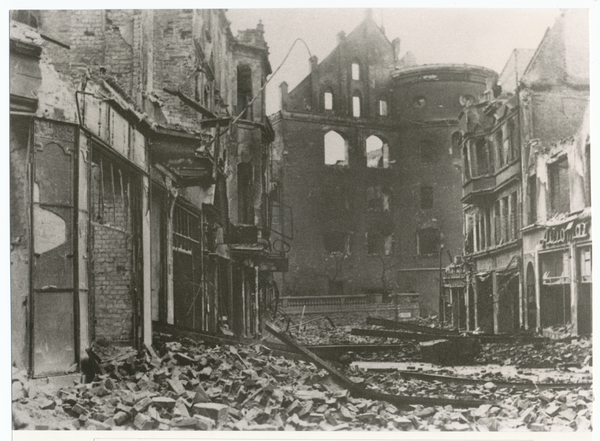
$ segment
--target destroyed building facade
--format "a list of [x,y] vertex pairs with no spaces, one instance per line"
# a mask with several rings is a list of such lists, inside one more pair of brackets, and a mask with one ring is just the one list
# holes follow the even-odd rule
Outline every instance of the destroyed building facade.
[[12,359],[14,365],[38,376],[76,371],[93,340],[138,345],[151,342],[153,325],[255,338],[262,332],[264,317],[276,293],[272,273],[287,270],[286,250],[271,245],[280,235],[281,202],[271,178],[273,131],[265,115],[264,83],[271,72],[262,23],[233,37],[224,10],[72,10],[68,11],[12,11],[10,25],[10,125]]
[[589,334],[591,330],[592,301],[591,294],[591,178],[589,124],[589,54],[588,15],[586,10],[570,10],[562,13],[535,51],[518,49],[513,52],[500,76],[499,85],[491,85],[478,102],[466,104],[459,117],[462,138],[465,251],[462,262],[449,266],[446,272],[446,307],[451,311],[453,324],[463,329],[479,329],[491,333],[514,332],[520,329],[564,327],[572,334]]
[[438,313],[440,254],[446,266],[449,254],[462,255],[460,143],[457,116],[461,108],[461,99],[479,96],[486,88],[486,81],[497,76],[492,70],[476,66],[447,64],[417,65],[409,52],[399,60],[400,40],[390,41],[368,13],[363,22],[348,35],[339,34],[337,47],[320,63],[316,57],[310,58],[310,74],[288,93],[287,83],[281,83],[281,111],[270,117],[275,131],[275,158],[282,163],[277,181],[281,187],[285,204],[294,208],[294,246],[289,252],[290,267],[281,290],[284,296],[341,296],[360,294],[419,293],[421,314]]

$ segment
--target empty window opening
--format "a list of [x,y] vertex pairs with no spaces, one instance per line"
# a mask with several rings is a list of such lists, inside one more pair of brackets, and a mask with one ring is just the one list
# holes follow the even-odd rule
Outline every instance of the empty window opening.
[[426,140],[420,142],[419,146],[420,154],[420,162],[423,164],[430,164],[436,162],[437,158],[436,150],[434,144],[430,141]]
[[467,144],[463,148],[463,172],[464,180],[465,182],[470,180],[471,178],[470,160],[469,153],[470,155],[469,149]]
[[393,235],[385,235],[379,232],[373,231],[367,233],[367,251],[369,255],[374,255],[387,256],[392,254],[393,250]]
[[324,109],[327,110],[332,110],[333,108],[333,94],[330,88],[324,92]]
[[366,145],[367,167],[372,168],[389,168],[389,156],[388,158],[389,151],[388,144],[376,135],[372,135],[366,139]]
[[520,146],[518,132],[514,118],[511,118],[508,122],[507,126],[508,134],[509,148],[511,159],[513,161],[518,159],[520,155]]
[[568,213],[570,210],[570,198],[569,193],[570,191],[568,169],[568,160],[566,155],[554,163],[548,166],[548,170],[550,189],[550,203],[551,213],[549,213],[549,218],[559,213]]
[[460,152],[460,146],[462,141],[462,137],[461,133],[457,131],[452,134],[451,139],[451,145],[449,150],[449,154],[451,155],[455,152]]
[[419,230],[417,236],[417,242],[418,254],[423,255],[428,255],[435,254],[439,252],[440,244],[440,233],[439,229],[430,227],[428,228],[424,228]]
[[357,118],[362,116],[361,115],[361,97],[359,92],[354,92],[354,93],[352,97],[352,116]]
[[474,147],[475,151],[474,155],[476,159],[477,169],[475,174],[478,176],[486,175],[490,173],[489,163],[488,146],[485,138],[479,138],[474,141]]
[[421,108],[425,106],[426,102],[426,100],[424,96],[418,96],[414,98],[413,99],[412,103],[414,107],[419,108]]
[[513,192],[510,196],[510,239],[513,240],[517,239],[518,236],[519,224],[517,192]]
[[252,98],[252,72],[249,66],[245,65],[240,65],[237,69],[237,112],[242,114],[242,119],[252,119],[252,109],[250,105]]
[[349,234],[346,232],[334,231],[325,233],[323,237],[324,244],[324,248],[326,253],[336,253],[347,254],[349,251]]
[[367,206],[369,211],[390,211],[390,189],[386,187],[376,186],[367,187]]
[[420,203],[421,209],[429,209],[433,208],[433,202],[434,204],[433,195],[433,187],[429,186],[422,186],[420,189]]
[[326,165],[337,165],[348,166],[348,147],[347,142],[341,135],[334,131],[328,131],[324,137],[324,161]]
[[494,226],[495,244],[499,246],[502,242],[502,235],[501,212],[501,201],[499,200],[494,203]]
[[357,62],[353,62],[351,66],[352,75],[352,79],[355,80],[360,80],[360,66]]
[[501,129],[496,132],[495,133],[494,138],[495,136],[496,152],[498,160],[498,164],[499,168],[502,168],[506,163],[507,158],[506,157],[504,150],[503,139],[503,134]]
[[254,212],[253,189],[253,169],[251,164],[247,163],[240,163],[237,167],[238,195],[238,219],[240,224],[250,225],[254,225]]
[[387,101],[383,100],[379,100],[379,115],[382,116],[388,116],[388,105]]

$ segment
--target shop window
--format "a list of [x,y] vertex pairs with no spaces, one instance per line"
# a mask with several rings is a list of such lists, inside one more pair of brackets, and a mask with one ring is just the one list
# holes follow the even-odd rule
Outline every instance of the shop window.
[[332,110],[333,108],[333,93],[331,89],[332,88],[327,88],[325,92],[324,93],[324,109],[327,110]]
[[355,61],[355,62],[352,63],[351,67],[351,71],[352,79],[355,80],[360,80],[360,67],[359,63]]
[[433,208],[433,201],[434,203],[433,194],[433,187],[429,186],[422,186],[420,189],[420,205],[421,209],[429,209]]
[[439,252],[440,242],[440,232],[438,228],[424,228],[419,230],[417,236],[417,242],[418,254],[423,255],[428,255],[435,254]]
[[389,160],[388,155],[389,150],[387,142],[384,142],[382,139],[375,135],[370,135],[366,141],[366,145],[367,167],[372,168],[389,168]]
[[324,136],[324,161],[326,165],[335,165],[348,166],[348,147],[347,142],[341,135],[334,131],[329,131]]
[[361,95],[359,91],[355,91],[352,97],[352,116],[357,118],[361,117]]
[[246,65],[240,65],[237,69],[237,109],[238,113],[242,113],[242,119],[252,119],[252,107],[250,103],[252,99],[252,72],[250,67]]
[[551,213],[549,213],[549,218],[560,213],[568,213],[570,210],[570,198],[569,193],[570,189],[568,171],[568,160],[566,155],[554,163],[548,166],[548,170],[550,191],[550,205]]
[[331,231],[324,234],[323,238],[324,248],[325,252],[330,254],[334,253],[338,253],[345,254],[349,253],[349,234],[346,232],[335,231]]
[[379,115],[382,116],[388,116],[388,105],[387,101],[383,100],[379,100]]

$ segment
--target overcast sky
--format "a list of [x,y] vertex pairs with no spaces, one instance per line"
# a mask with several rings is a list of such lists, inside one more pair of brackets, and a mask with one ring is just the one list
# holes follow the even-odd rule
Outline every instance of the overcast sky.
[[[390,41],[398,37],[401,41],[400,56],[411,50],[419,64],[438,63],[462,63],[478,65],[490,68],[500,73],[514,48],[537,48],[547,28],[551,26],[560,13],[559,9],[409,9],[405,8],[385,9],[372,8],[373,17],[376,23],[383,25],[386,35]],[[280,64],[296,38],[303,38],[312,53],[322,60],[336,47],[338,33],[343,30],[348,34],[365,18],[365,8],[314,9],[229,9],[227,13],[234,35],[241,29],[254,28],[260,19],[265,27],[265,37],[270,49],[270,62],[274,72]],[[279,84],[285,80],[292,90],[308,73],[308,52],[304,45],[297,43],[285,64],[267,86],[267,114],[279,110]]]

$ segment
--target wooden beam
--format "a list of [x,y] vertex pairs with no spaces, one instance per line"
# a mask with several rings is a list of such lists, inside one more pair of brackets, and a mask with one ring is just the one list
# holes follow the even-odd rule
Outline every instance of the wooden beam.
[[266,329],[272,334],[283,342],[303,355],[317,366],[327,371],[339,385],[347,389],[354,395],[358,397],[374,400],[386,401],[394,405],[401,406],[420,404],[427,406],[441,406],[450,405],[458,408],[477,407],[483,404],[491,404],[489,402],[478,400],[465,400],[430,397],[418,397],[387,394],[367,389],[349,379],[328,363],[297,343],[294,339],[280,330],[274,325],[270,323],[266,323]]

